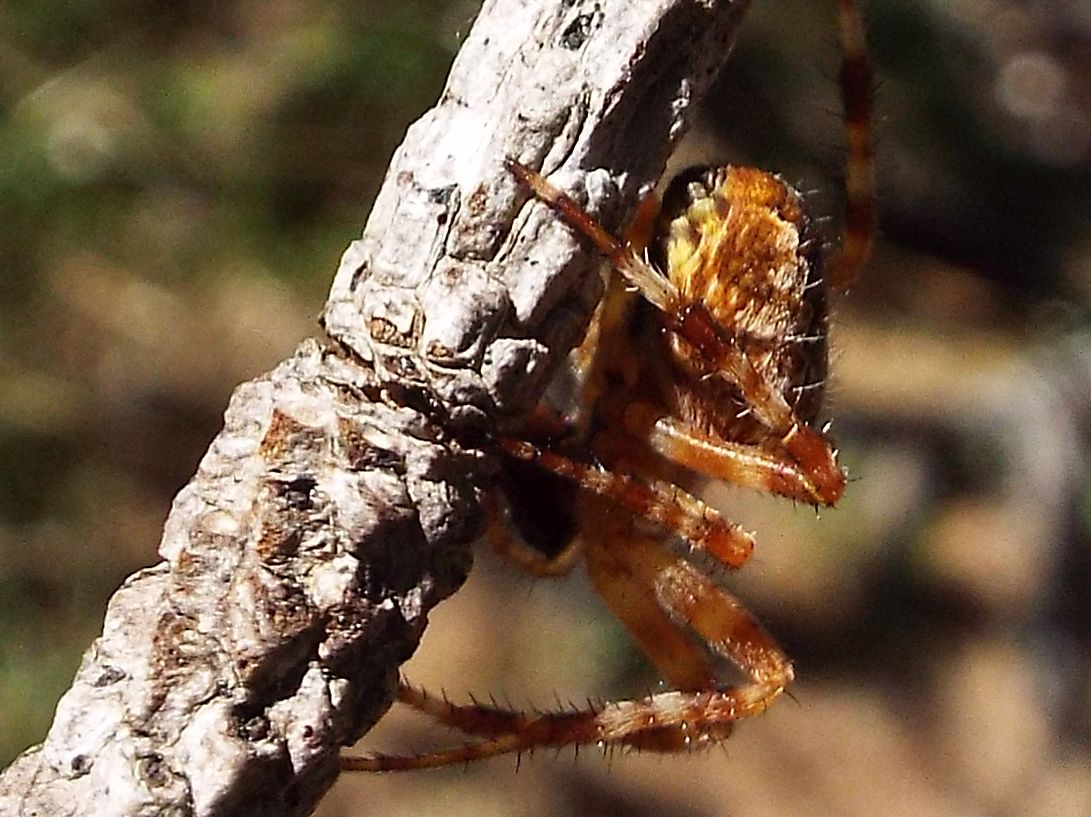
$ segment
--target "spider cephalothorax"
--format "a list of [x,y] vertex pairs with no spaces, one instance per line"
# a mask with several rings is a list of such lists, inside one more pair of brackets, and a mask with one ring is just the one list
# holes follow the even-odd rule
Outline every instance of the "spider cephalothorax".
[[[614,268],[587,339],[575,357],[584,374],[578,423],[542,406],[519,434],[496,437],[497,452],[506,460],[498,494],[489,499],[493,545],[537,576],[559,575],[582,561],[596,590],[675,691],[576,711],[530,714],[479,705],[458,706],[403,683],[398,700],[479,739],[466,746],[419,756],[345,758],[343,768],[381,771],[446,765],[507,752],[584,743],[674,752],[723,740],[739,720],[763,711],[794,678],[790,661],[752,615],[714,577],[716,564],[739,569],[753,552],[754,538],[683,488],[696,476],[711,477],[818,506],[836,504],[846,484],[831,443],[816,426],[825,381],[827,299],[850,283],[868,255],[875,223],[870,127],[870,74],[861,21],[852,0],[838,0],[843,51],[842,87],[849,138],[846,209],[840,250],[825,260],[800,195],[774,174],[745,167],[694,168],[670,184],[661,208],[642,207],[628,241],[619,240],[544,177],[514,160],[508,168],[533,195],[593,242]],[[534,503],[571,490],[571,518],[554,519],[557,502]],[[723,679],[725,664],[741,669],[746,682],[732,686]]]

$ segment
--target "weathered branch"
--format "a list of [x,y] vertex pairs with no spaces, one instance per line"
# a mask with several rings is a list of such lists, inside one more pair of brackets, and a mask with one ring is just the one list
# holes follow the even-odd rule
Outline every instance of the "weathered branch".
[[21,756],[0,778],[0,815],[300,815],[308,813],[336,775],[338,748],[357,740],[388,708],[398,666],[413,652],[431,607],[458,588],[470,564],[469,547],[480,525],[476,500],[487,459],[468,442],[532,406],[565,352],[579,339],[599,291],[591,256],[544,208],[533,206],[502,166],[507,156],[544,169],[614,225],[626,215],[642,189],[655,181],[694,104],[724,59],[746,0],[488,0],[461,50],[439,104],[412,126],[395,157],[364,234],[344,255],[323,318],[331,341],[305,341],[290,360],[235,391],[219,434],[191,482],[175,499],[159,550],[165,562],[131,576],[109,604],[102,636],[90,648],[44,742]]

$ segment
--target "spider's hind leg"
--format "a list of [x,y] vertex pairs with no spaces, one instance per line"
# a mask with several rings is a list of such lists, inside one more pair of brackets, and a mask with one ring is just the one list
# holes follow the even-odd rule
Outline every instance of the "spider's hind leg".
[[829,284],[834,291],[843,290],[851,284],[869,257],[877,229],[877,204],[873,139],[873,71],[867,45],[863,21],[855,0],[838,0],[839,33],[842,51],[840,78],[847,142],[845,169],[846,196],[840,249],[826,262]]
[[[674,557],[652,538],[633,536],[627,524],[606,525],[602,536],[586,543],[589,574],[606,602],[617,613],[661,672],[681,689],[632,700],[605,703],[580,710],[531,713],[480,705],[456,705],[403,683],[399,688],[399,700],[444,724],[483,739],[465,745],[414,756],[369,756],[341,759],[344,770],[390,771],[456,765],[501,754],[521,754],[539,748],[594,744],[668,753],[688,751],[726,739],[737,721],[763,712],[794,678],[789,660],[741,603],[684,560]],[[747,684],[722,689],[716,681],[716,659],[728,660],[746,673]]]

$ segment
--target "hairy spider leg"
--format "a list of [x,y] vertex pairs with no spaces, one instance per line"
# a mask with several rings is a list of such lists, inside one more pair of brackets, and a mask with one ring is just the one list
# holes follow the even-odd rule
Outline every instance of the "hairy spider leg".
[[[582,710],[529,713],[478,704],[457,705],[403,683],[399,689],[399,700],[444,724],[484,740],[421,755],[376,755],[342,759],[345,770],[389,771],[447,766],[502,754],[527,752],[536,748],[594,744],[604,748],[615,746],[667,753],[694,750],[726,739],[737,721],[763,712],[794,678],[788,658],[739,602],[689,563],[669,554],[655,539],[633,535],[631,527],[622,523],[586,544],[588,568],[596,587],[610,606],[640,636],[638,640],[663,675],[679,689],[634,700],[593,704]],[[714,664],[707,654],[732,662],[745,672],[749,682],[739,687],[717,688]],[[685,638],[682,624],[707,646],[700,650],[692,638]]]
[[600,501],[588,503],[589,509],[602,523],[595,530],[584,533],[585,563],[588,575],[598,596],[625,627],[633,640],[661,675],[672,687],[685,690],[713,689],[718,677],[716,663],[708,650],[698,646],[693,637],[664,609],[654,590],[660,573],[680,561],[678,557],[668,552],[657,538],[637,533],[630,520],[620,519],[618,514]]
[[[479,705],[457,706],[402,682],[398,691],[398,700],[451,727],[487,740],[420,755],[374,755],[343,758],[343,770],[388,771],[437,767],[546,746],[612,744],[663,752],[678,751],[727,737],[732,722],[765,707],[790,679],[791,668],[783,657],[782,686],[761,696],[749,687],[709,697],[717,679],[715,657],[732,661],[754,679],[768,675],[754,656],[782,655],[745,610],[690,565],[667,551],[655,538],[640,535],[634,530],[633,516],[656,522],[729,568],[741,568],[754,549],[753,536],[724,519],[717,511],[673,484],[601,470],[522,440],[501,437],[499,444],[504,453],[570,479],[584,492],[580,515],[598,523],[555,558],[544,558],[502,528],[496,500],[488,500],[490,540],[506,556],[535,575],[554,576],[569,571],[581,551],[596,592],[633,635],[660,673],[675,687],[694,691],[689,697],[675,692],[570,712],[527,713]],[[700,648],[695,637],[716,642]],[[714,608],[729,611],[717,618],[710,613]],[[617,504],[626,508],[631,514],[618,514]],[[705,613],[697,610],[706,602],[712,606]]]
[[[700,569],[671,551],[662,538],[639,532],[637,520],[618,513],[598,497],[586,497],[584,511],[600,523],[584,533],[585,561],[589,576],[599,596],[624,625],[664,679],[681,691],[720,691],[737,698],[738,708],[732,720],[758,711],[746,701],[770,702],[789,682],[792,672],[787,658],[743,606]],[[738,690],[724,690],[721,683],[723,661],[736,665],[752,682]],[[766,683],[773,677],[778,683]]]
[[769,492],[812,505],[831,505],[837,497],[819,490],[808,473],[793,459],[776,450],[726,440],[691,427],[649,404],[634,402],[624,409],[623,424],[629,434],[648,443],[650,447],[666,459],[697,473],[744,487]]
[[[624,327],[629,322],[636,295],[628,290],[628,286],[622,277],[610,274],[607,278],[604,295],[597,306],[584,340],[572,353],[572,362],[583,381],[579,394],[575,431],[585,439],[589,434],[589,426],[595,415],[595,410],[608,390],[606,368],[601,364],[603,356],[599,354],[602,345],[622,333]],[[654,196],[644,200],[655,202]],[[629,376],[637,376],[634,370]]]

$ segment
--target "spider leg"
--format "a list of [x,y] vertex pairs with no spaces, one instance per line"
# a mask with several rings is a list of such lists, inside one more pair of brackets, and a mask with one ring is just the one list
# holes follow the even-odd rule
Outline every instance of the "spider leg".
[[[763,712],[794,678],[789,660],[742,604],[690,564],[666,552],[653,538],[624,535],[630,525],[614,524],[608,533],[587,545],[588,565],[593,581],[661,671],[683,689],[632,700],[591,705],[585,710],[531,713],[477,705],[456,705],[402,683],[398,699],[442,723],[486,740],[416,756],[377,755],[342,758],[342,770],[390,771],[454,765],[501,754],[572,745],[622,746],[660,752],[688,751],[726,739],[737,721]],[[748,684],[724,689],[715,687],[715,671],[708,654],[731,661],[746,673]],[[704,652],[684,634],[687,629],[706,644]]]
[[708,651],[700,648],[666,611],[654,592],[650,592],[660,575],[674,567],[680,560],[655,539],[635,533],[631,520],[621,520],[600,502],[591,502],[593,513],[605,520],[604,529],[589,537],[585,546],[588,575],[597,593],[614,615],[624,624],[630,635],[670,686],[686,690],[710,689],[716,684],[716,668]]
[[438,698],[402,682],[398,690],[398,699],[440,722],[470,734],[483,735],[486,739],[442,750],[415,755],[394,755],[374,754],[359,756],[343,756],[340,760],[341,770],[380,772],[411,770],[457,765],[502,754],[519,753],[546,746],[559,746],[597,742],[594,735],[596,710],[592,708],[570,712],[552,712],[533,714],[476,704],[460,705]]
[[[572,355],[576,370],[585,375],[579,401],[581,417],[585,425],[593,415],[600,398],[607,390],[606,375],[599,352],[603,344],[610,345],[625,335],[625,327],[630,320],[636,296],[625,279],[611,274],[607,279],[603,296],[599,303],[584,340]],[[660,207],[659,198],[650,192],[638,205],[636,214],[626,231],[623,245],[629,254],[638,259],[632,263],[641,263],[638,256],[650,243]],[[581,209],[573,204],[574,211]],[[637,374],[632,370],[630,378]]]
[[702,304],[694,302],[685,306],[679,316],[672,318],[673,330],[699,351],[710,372],[723,376],[739,389],[751,414],[776,436],[775,443],[789,453],[814,487],[823,504],[835,504],[844,491],[845,475],[837,465],[828,442],[816,431],[797,417],[785,398],[756,368],[734,339],[720,327]]
[[848,145],[845,166],[846,198],[840,250],[827,263],[828,282],[833,290],[843,290],[851,284],[870,255],[877,227],[877,205],[873,141],[873,72],[867,47],[863,21],[854,0],[838,0],[839,33],[843,56],[840,78]]
[[[625,336],[625,328],[630,320],[636,298],[621,277],[610,275],[607,281],[605,293],[599,304],[584,341],[574,353],[575,366],[584,376],[579,396],[577,428],[584,438],[588,437],[589,427],[596,414],[596,408],[610,389],[611,369],[626,368],[624,373],[613,372],[612,376],[635,380],[638,374],[638,361],[632,357],[625,358],[610,354],[620,338]],[[609,359],[609,365],[603,365]]]
[[[727,738],[737,721],[764,712],[795,678],[789,659],[742,603],[689,562],[673,556],[654,539],[634,538],[619,531],[599,546],[587,549],[588,572],[608,603],[616,592],[608,586],[627,583],[630,595],[642,592],[649,595],[680,635],[693,634],[704,649],[688,638],[684,646],[647,640],[637,630],[630,630],[657,668],[679,689],[638,700],[606,705],[597,716],[601,740],[658,752],[678,752],[706,746]],[[747,676],[747,683],[724,689],[713,674],[700,685],[689,684],[679,670],[691,673],[700,665],[709,666],[708,655],[733,663]],[[611,603],[611,607],[630,628],[631,620]],[[631,595],[622,604],[632,603]]]
[[591,240],[631,286],[636,287],[648,301],[664,312],[673,312],[680,302],[681,296],[677,288],[640,258],[635,247],[616,238],[578,204],[535,171],[512,159],[507,159],[506,167],[540,199],[572,226]]
[[646,481],[630,474],[598,469],[524,440],[502,437],[497,440],[500,447],[507,455],[536,464],[553,473],[571,480],[585,493],[604,497],[630,510],[638,516],[663,526],[685,539],[690,546],[707,553],[729,567],[740,568],[753,552],[754,542],[752,535],[726,519],[718,511],[677,486],[662,480]]
[[[833,505],[840,496],[844,478],[817,482],[811,473],[796,460],[778,448],[732,442],[688,426],[679,420],[646,403],[633,403],[625,409],[623,422],[629,433],[647,442],[655,451],[668,460],[696,472],[737,485],[773,493],[813,505]],[[840,474],[832,449],[828,445],[818,460],[822,474]]]
[[641,253],[651,244],[661,205],[659,198],[655,193],[651,192],[645,196],[638,204],[635,215],[624,233],[624,242],[637,254]]

